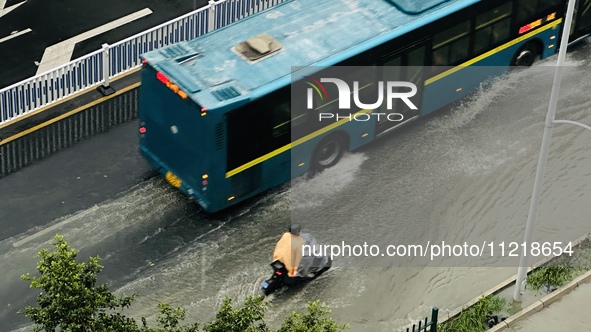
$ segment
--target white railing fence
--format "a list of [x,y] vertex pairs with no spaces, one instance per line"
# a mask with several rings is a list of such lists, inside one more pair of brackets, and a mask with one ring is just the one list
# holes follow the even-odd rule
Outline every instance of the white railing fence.
[[34,111],[66,98],[72,95],[101,85],[105,88],[109,87],[109,80],[141,66],[140,54],[182,41],[190,40],[243,18],[289,0],[222,0],[216,1],[210,0],[208,5],[192,12],[111,45],[104,44],[101,50],[96,51],[51,70],[4,88],[0,89],[0,125],[4,125]]

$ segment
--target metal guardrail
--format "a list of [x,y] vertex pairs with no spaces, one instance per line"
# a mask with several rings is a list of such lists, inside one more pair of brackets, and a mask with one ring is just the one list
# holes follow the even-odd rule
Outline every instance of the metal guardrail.
[[139,90],[135,88],[117,95],[105,101],[81,111],[29,133],[23,137],[9,141],[7,140],[0,142],[0,179],[20,170],[29,165],[70,147],[87,138],[109,131],[137,117],[138,111],[138,96]]
[[438,313],[439,309],[437,307],[433,307],[431,311],[431,320],[427,316],[423,321],[419,321],[418,327],[416,323],[411,326],[407,327],[404,331],[399,332],[437,332],[438,328]]
[[190,40],[209,32],[227,25],[248,16],[289,0],[222,0],[216,1],[210,0],[208,5],[192,12],[116,43],[112,45],[104,44],[102,49],[69,62],[61,66],[12,85],[0,90],[0,125],[2,125],[75,94],[102,85],[102,92],[108,95],[109,80],[141,66],[139,55],[146,52],[182,41]]

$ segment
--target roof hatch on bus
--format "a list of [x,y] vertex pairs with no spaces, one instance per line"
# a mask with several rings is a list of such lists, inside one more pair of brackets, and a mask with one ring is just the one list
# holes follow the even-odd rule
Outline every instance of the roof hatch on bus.
[[257,61],[274,54],[283,49],[283,45],[267,34],[260,34],[236,45],[233,49],[236,53],[240,55],[248,61],[253,62]]
[[186,48],[184,43],[178,43],[168,46],[169,47],[159,49],[158,52],[166,58],[173,58],[184,55],[190,51]]
[[227,86],[229,87],[225,87],[212,91],[212,93],[217,100],[220,101],[224,101],[232,99],[241,95],[241,94],[236,88],[232,86]]

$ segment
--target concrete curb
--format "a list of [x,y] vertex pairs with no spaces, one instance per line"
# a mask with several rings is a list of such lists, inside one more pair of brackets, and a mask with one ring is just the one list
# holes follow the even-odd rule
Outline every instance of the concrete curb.
[[[490,332],[502,331],[514,325],[514,323],[528,317],[561,298],[580,285],[591,282],[591,270],[576,278],[568,284],[557,289],[553,292],[538,300],[531,305],[523,309],[487,331]],[[439,315],[440,320],[439,323],[443,323],[458,316],[464,310],[470,307],[484,297],[497,294],[505,289],[514,285],[518,275],[513,276],[501,282],[479,296],[467,302],[460,307],[446,313],[441,311]],[[557,257],[550,256],[543,259],[532,265],[528,270],[528,274],[534,270],[545,265]],[[584,241],[591,238],[591,232],[571,242],[573,250],[575,249]]]

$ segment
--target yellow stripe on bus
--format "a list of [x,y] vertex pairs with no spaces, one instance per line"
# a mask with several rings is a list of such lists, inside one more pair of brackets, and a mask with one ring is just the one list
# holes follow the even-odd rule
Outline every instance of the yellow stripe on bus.
[[[346,123],[350,119],[347,117],[332,124],[314,132],[303,137],[293,142],[273,151],[251,161],[226,173],[226,179],[234,175],[247,169],[288,150],[331,130]],[[353,118],[358,114],[371,113],[373,110],[362,110],[352,115]]]
[[526,34],[507,43],[497,47],[479,56],[437,75],[430,78],[425,81],[425,85],[428,85],[447,76],[456,72],[479,61],[514,45],[535,35],[551,28],[554,28],[562,22],[562,18],[555,21],[539,29]]
[[[425,86],[456,72],[479,61],[514,45],[544,31],[555,27],[561,23],[563,19],[559,19],[549,24],[548,24],[541,28],[528,33],[509,42],[495,48],[481,55],[442,73],[425,80]],[[301,138],[293,142],[273,151],[251,161],[226,173],[226,178],[228,178],[269,159],[309,140],[337,127],[345,123],[347,120],[346,118]],[[371,113],[372,110],[363,110],[355,114],[367,113]]]

